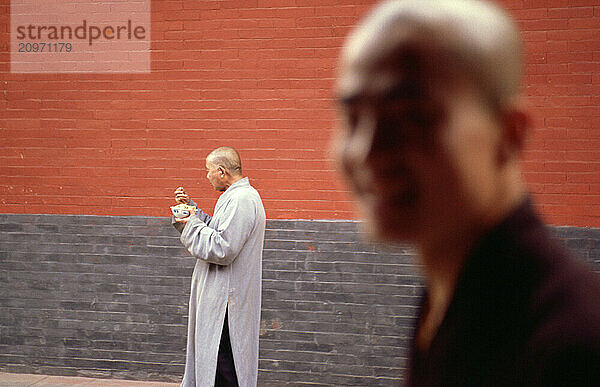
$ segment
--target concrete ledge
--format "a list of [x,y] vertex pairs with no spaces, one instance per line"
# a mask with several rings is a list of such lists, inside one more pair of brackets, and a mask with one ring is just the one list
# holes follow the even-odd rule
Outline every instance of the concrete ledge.
[[175,387],[181,385],[178,383],[152,382],[143,382],[130,380],[102,379],[78,377],[52,376],[46,375],[24,374],[4,373],[0,372],[0,387],[27,387],[31,386],[40,387],[54,387],[58,386],[67,387],[154,387]]

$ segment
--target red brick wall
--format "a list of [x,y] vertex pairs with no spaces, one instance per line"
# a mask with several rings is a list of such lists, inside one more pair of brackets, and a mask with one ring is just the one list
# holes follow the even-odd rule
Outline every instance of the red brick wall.
[[[167,215],[173,189],[183,184],[202,206],[211,209],[218,196],[204,179],[204,157],[214,146],[232,145],[241,152],[245,171],[262,194],[269,218],[354,218],[351,201],[336,177],[327,149],[336,119],[331,94],[338,50],[350,28],[374,1],[365,2],[354,0],[292,0],[152,1],[152,72],[148,74],[10,74],[8,48],[9,0],[0,0],[0,213],[51,213],[129,215]],[[595,0],[506,0],[502,2],[519,21],[528,50],[525,84],[526,93],[535,113],[535,132],[530,136],[523,172],[546,218],[553,224],[600,227],[600,8]]]
[[524,163],[524,175],[546,219],[554,224],[600,227],[600,3],[593,0],[524,0],[504,2],[517,19],[522,30],[527,52],[524,86],[529,103],[534,113],[534,131],[530,137]]

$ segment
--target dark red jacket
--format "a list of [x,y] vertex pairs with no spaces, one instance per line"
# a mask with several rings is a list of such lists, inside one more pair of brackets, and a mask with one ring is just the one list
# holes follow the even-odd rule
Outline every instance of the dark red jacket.
[[535,213],[530,203],[526,202],[483,238],[470,254],[445,317],[428,351],[424,353],[413,352],[408,378],[408,386],[600,386],[600,279],[582,262],[572,258],[554,242],[548,231]]

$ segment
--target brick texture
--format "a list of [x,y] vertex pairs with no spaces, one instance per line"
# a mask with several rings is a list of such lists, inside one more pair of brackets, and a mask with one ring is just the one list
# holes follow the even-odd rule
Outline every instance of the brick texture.
[[[240,149],[246,172],[263,195],[269,219],[355,219],[346,188],[338,182],[327,149],[336,120],[332,95],[337,53],[351,26],[375,1],[337,0],[152,1],[151,74],[11,74],[9,64],[9,0],[0,1],[0,213],[31,213],[166,216],[173,188],[184,184],[207,209],[213,206],[217,196],[203,181],[205,156],[213,147],[228,144]],[[528,140],[523,173],[547,220],[556,225],[600,227],[600,74],[600,7],[595,0],[501,0],[522,26],[527,52],[524,90],[534,113],[534,131]]]
[[[0,371],[146,380],[180,381],[183,372],[189,287],[194,261],[182,248],[168,218],[134,217],[3,214],[0,218]],[[263,291],[259,365],[259,386],[306,385],[337,386],[395,386],[402,382],[418,297],[422,291],[422,281],[411,249],[405,245],[390,249],[361,242],[358,221],[336,221],[268,220],[263,263]],[[566,246],[600,272],[600,228],[557,227],[552,229]]]

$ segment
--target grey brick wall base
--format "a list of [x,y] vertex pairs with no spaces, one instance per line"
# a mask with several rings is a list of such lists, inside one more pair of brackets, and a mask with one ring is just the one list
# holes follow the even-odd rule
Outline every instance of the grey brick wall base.
[[[188,294],[194,261],[181,246],[168,218],[0,214],[0,371],[147,380],[180,381],[184,368]],[[359,223],[352,221],[326,221],[268,220],[263,261],[263,292],[259,372],[259,385],[388,386],[402,382],[418,297],[422,291],[422,283],[411,247],[403,246],[391,249],[362,242],[358,230]],[[557,227],[552,230],[574,253],[600,270],[600,229]]]

